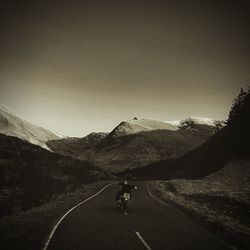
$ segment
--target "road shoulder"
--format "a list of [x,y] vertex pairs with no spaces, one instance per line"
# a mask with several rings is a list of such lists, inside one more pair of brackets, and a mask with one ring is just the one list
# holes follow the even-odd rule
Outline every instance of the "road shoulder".
[[57,222],[67,211],[80,202],[86,199],[97,192],[109,183],[111,181],[104,181],[85,185],[80,189],[76,191],[71,193],[58,196],[52,200],[48,203],[41,206],[13,216],[7,216],[1,219],[0,224],[0,233],[1,237],[0,244],[3,249],[8,250],[14,249],[25,250],[42,249],[50,233],[54,226]]
[[233,250],[240,249],[245,249],[243,248],[236,248],[230,241],[225,233],[217,228],[215,228],[213,224],[211,227],[211,224],[207,223],[196,215],[196,214],[192,213],[184,206],[182,206],[176,202],[170,199],[159,190],[156,182],[151,182],[147,183],[147,190],[150,197],[159,205],[163,207],[165,207],[175,209],[180,213],[185,216],[186,219],[192,223],[197,224],[201,226],[213,237],[224,245]]

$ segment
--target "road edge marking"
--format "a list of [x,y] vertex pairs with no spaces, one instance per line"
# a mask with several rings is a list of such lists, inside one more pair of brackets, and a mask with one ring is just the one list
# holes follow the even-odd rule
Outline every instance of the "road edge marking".
[[149,188],[149,183],[147,183],[147,190],[151,198],[154,199],[155,198],[152,194]]
[[53,228],[49,235],[49,236],[42,249],[43,250],[47,250],[47,246],[48,247],[51,240],[55,232],[59,225],[68,214],[74,210],[74,209],[90,200],[98,195],[103,191],[110,186],[114,184],[115,183],[111,183],[107,185],[103,187],[103,188],[93,195],[84,200],[76,205],[70,209],[61,217]]
[[152,250],[152,249],[148,244],[143,238],[141,234],[138,232],[134,230],[134,232],[143,244],[147,250]]

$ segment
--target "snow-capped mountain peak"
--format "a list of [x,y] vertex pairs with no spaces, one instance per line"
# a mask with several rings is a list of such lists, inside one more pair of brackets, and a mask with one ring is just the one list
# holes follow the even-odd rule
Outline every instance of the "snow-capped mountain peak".
[[17,116],[14,111],[2,104],[0,106],[0,133],[11,136],[15,136],[25,141],[31,142],[30,143],[38,145],[44,148],[49,150],[49,149],[46,145],[46,141],[53,139],[58,139],[62,136],[58,136],[57,134],[50,131],[41,127],[37,126],[26,121]]
[[143,131],[162,130],[175,130],[179,129],[175,126],[171,124],[161,121],[154,120],[150,119],[141,119],[135,118],[130,120],[121,122],[117,127],[116,126],[112,132],[111,130],[110,136],[112,137],[116,137],[125,136],[125,135],[138,133]]
[[212,118],[205,118],[190,116],[192,117],[185,118],[187,119],[172,121],[168,121],[166,122],[175,126],[181,127],[186,124],[199,125],[205,125],[215,127],[217,127],[220,123],[222,127],[226,123],[223,121],[216,120]]
[[194,124],[207,125],[212,126],[216,126],[216,125],[218,121],[212,118],[206,118],[194,117],[191,117],[187,118],[188,119],[181,121],[184,122],[193,122]]

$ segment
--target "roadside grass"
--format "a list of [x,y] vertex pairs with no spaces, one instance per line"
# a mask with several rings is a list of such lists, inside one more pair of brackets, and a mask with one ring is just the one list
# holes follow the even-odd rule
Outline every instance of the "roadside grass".
[[108,181],[104,181],[91,184],[84,185],[76,191],[69,193],[55,196],[49,203],[43,205],[12,216],[7,216],[3,217],[0,221],[0,248],[6,250],[32,250],[41,249],[46,241],[53,227],[62,215],[69,209],[83,200],[95,193],[110,182]]
[[154,196],[175,206],[188,214],[193,216],[210,228],[214,233],[232,245],[240,249],[248,249],[250,242],[250,161],[233,161],[226,165],[221,170],[202,179],[194,180],[178,179],[167,181],[158,181],[150,183],[150,189]]

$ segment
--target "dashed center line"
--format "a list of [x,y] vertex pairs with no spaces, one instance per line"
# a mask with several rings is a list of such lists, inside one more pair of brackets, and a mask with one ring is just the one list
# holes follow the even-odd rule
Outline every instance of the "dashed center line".
[[148,244],[143,238],[141,234],[138,232],[134,230],[134,232],[143,244],[147,250],[152,250],[152,249]]

